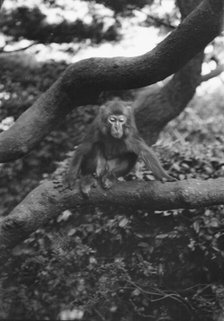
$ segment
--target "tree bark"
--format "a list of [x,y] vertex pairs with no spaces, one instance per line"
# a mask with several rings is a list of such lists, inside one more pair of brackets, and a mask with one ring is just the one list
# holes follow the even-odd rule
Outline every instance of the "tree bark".
[[165,78],[178,70],[198,53],[215,37],[219,34],[221,27],[223,15],[223,0],[204,0],[181,24],[178,28],[174,31],[153,50],[143,55],[129,58],[120,57],[114,58],[92,58],[80,61],[70,66],[58,80],[38,99],[36,103],[21,115],[13,126],[8,130],[0,134],[0,162],[5,162],[16,159],[25,155],[39,143],[65,116],[69,111],[78,106],[96,102],[100,92],[104,90],[129,89],[149,85]]
[[46,181],[35,189],[6,217],[1,219],[0,224],[0,244],[4,249],[13,247],[26,238],[39,227],[47,222],[51,219],[56,217],[66,209],[84,205],[104,206],[110,204],[118,206],[133,207],[149,210],[165,210],[183,208],[193,208],[216,205],[224,203],[224,178],[217,178],[204,181],[193,179],[188,180],[164,183],[156,181],[147,182],[143,181],[125,182],[115,184],[110,190],[106,191],[99,187],[92,189],[88,199],[83,197],[80,193],[78,188],[72,190],[62,188],[58,182]]
[[[201,65],[203,61],[203,52],[200,52],[181,69],[162,87],[158,85],[145,90],[139,94],[134,104],[136,112],[136,122],[141,134],[147,142],[150,145],[154,144],[157,140],[160,133],[170,120],[177,117],[182,112],[194,95],[197,87],[201,81]],[[183,20],[202,0],[192,0],[186,1],[182,0],[178,0],[177,4],[180,10],[182,18]]]
[[157,140],[160,133],[170,120],[175,118],[183,111],[194,95],[197,87],[201,81],[201,66],[203,59],[203,53],[200,53],[195,57],[184,67],[176,73],[170,81],[162,87],[155,86],[146,90],[139,94],[134,104],[134,107],[136,111],[136,122],[140,132],[149,145],[154,144]]

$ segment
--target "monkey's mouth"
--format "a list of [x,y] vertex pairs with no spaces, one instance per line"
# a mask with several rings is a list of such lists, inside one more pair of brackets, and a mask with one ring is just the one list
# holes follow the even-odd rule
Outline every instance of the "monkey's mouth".
[[121,138],[123,134],[120,132],[113,132],[112,135],[114,138],[119,139]]

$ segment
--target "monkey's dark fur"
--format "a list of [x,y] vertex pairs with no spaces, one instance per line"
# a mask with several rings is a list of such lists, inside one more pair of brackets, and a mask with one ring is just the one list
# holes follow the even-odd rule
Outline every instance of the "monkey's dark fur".
[[101,107],[99,112],[82,143],[80,144],[72,157],[69,170],[66,176],[66,181],[71,189],[74,185],[79,175],[81,176],[81,190],[87,195],[92,187],[95,183],[94,179],[97,178],[101,183],[104,188],[109,188],[115,178],[127,175],[134,166],[139,157],[144,161],[146,165],[153,173],[156,179],[163,181],[173,181],[175,179],[168,175],[161,165],[153,152],[139,135],[135,122],[133,111],[130,107],[126,107],[120,100],[115,100]]

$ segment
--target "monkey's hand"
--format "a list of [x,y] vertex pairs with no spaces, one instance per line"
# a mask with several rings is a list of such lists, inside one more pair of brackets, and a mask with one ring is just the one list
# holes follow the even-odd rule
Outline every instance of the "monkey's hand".
[[91,190],[91,189],[96,187],[97,185],[97,180],[91,175],[86,175],[88,176],[84,176],[81,178],[80,185],[80,189],[83,194],[83,195],[88,197]]
[[177,181],[177,179],[167,174],[166,176],[162,178],[162,182],[165,182],[163,183],[168,182],[172,182]]
[[64,176],[63,181],[64,185],[70,189],[72,190],[73,189],[77,186],[77,177],[73,175],[72,174],[71,172],[67,172]]

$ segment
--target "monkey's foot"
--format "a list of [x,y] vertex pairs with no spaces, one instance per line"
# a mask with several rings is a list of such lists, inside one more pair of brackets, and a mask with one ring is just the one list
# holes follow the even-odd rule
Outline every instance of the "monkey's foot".
[[63,178],[63,180],[62,180],[65,187],[66,188],[70,188],[68,189],[73,190],[76,186],[77,188],[77,178],[73,178],[76,177],[72,175],[68,175],[68,173],[66,173]]
[[96,179],[92,176],[85,176],[81,179],[80,184],[80,189],[83,194],[83,195],[88,197],[91,190],[91,189],[96,187],[97,186],[97,182]]
[[67,187],[71,190],[75,190],[73,189],[77,188],[78,184],[77,185],[77,180],[70,180],[67,182]]
[[102,187],[105,189],[109,189],[114,185],[115,181],[115,179],[113,178],[103,177],[101,183],[102,183]]

